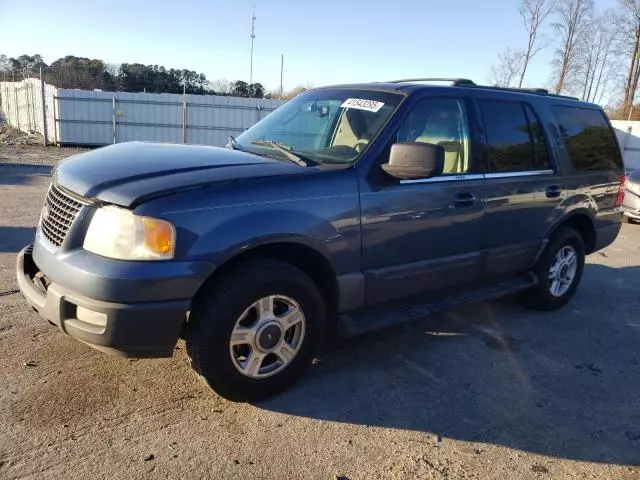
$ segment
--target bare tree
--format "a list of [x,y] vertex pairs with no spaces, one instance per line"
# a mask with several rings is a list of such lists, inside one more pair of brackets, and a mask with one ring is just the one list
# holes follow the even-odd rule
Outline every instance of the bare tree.
[[618,0],[619,6],[619,11],[616,20],[616,26],[619,32],[618,36],[619,48],[621,54],[629,66],[624,82],[624,89],[622,105],[622,113],[624,114],[632,108],[633,102],[637,89],[640,76],[640,0]]
[[121,64],[117,63],[105,63],[104,66],[104,70],[109,74],[114,77],[116,77],[120,75],[121,71]]
[[584,37],[588,32],[588,26],[593,10],[593,0],[557,0],[554,9],[557,20],[552,25],[558,36],[560,43],[554,62],[556,68],[554,92],[558,94],[571,87],[576,75],[580,56],[580,48],[584,43]]
[[488,79],[492,85],[500,87],[510,87],[515,86],[521,71],[523,71],[523,65],[525,61],[525,51],[509,47],[498,56],[498,63],[491,66]]
[[577,69],[580,75],[581,99],[595,102],[599,94],[601,99],[612,72],[612,61],[614,41],[617,34],[613,24],[613,14],[610,10],[591,20],[588,26],[589,34],[584,36],[578,51],[578,57],[579,63]]
[[3,76],[3,80],[6,81],[7,74],[9,69],[9,65],[8,58],[5,54],[0,54],[0,72]]
[[280,99],[289,100],[306,91],[310,89],[311,87],[308,83],[306,86],[302,85],[299,85],[288,91],[283,92]]
[[232,89],[230,80],[224,79],[212,80],[214,81],[209,82],[208,89],[212,90],[218,94],[226,95],[231,93],[231,89]]
[[528,41],[524,56],[522,68],[518,84],[518,87],[521,88],[524,80],[528,65],[533,57],[544,47],[537,44],[539,29],[553,9],[553,4],[552,0],[522,0],[519,12],[521,16],[528,35]]

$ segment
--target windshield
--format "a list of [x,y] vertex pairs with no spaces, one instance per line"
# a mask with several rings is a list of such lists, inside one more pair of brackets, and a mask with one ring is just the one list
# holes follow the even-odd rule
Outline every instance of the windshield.
[[328,89],[309,92],[298,96],[281,107],[238,137],[233,146],[244,151],[285,158],[282,148],[275,148],[267,142],[273,142],[304,159],[317,164],[350,164],[356,160],[379,133],[403,97],[396,94],[363,90],[339,90]]

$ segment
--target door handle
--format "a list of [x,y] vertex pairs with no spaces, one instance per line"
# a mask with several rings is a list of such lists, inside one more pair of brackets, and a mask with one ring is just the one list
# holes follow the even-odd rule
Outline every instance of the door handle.
[[560,196],[562,192],[562,188],[558,185],[552,185],[548,187],[547,187],[545,191],[547,198],[555,198],[560,197]]
[[476,202],[477,198],[473,193],[469,192],[465,192],[461,193],[457,193],[454,198],[454,202],[453,203],[455,208],[459,208],[472,206]]

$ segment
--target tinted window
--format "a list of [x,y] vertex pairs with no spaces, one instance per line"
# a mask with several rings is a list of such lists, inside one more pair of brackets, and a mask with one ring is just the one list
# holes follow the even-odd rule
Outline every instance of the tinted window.
[[553,106],[552,110],[568,151],[572,163],[576,170],[583,171],[623,169],[623,163],[612,132],[605,119],[603,111],[563,106]]
[[536,158],[536,165],[541,169],[545,169],[550,168],[550,158],[546,141],[541,125],[537,116],[531,107],[525,104],[524,106],[531,133],[534,143]]
[[490,172],[513,172],[549,169],[549,160],[541,129],[532,111],[528,108],[532,124],[525,113],[525,105],[520,103],[489,100],[479,100],[484,124],[487,143],[487,154]]
[[429,143],[442,146],[445,151],[445,162],[443,174],[462,174],[470,171],[469,160],[470,159],[468,125],[466,107],[463,100],[448,98],[434,98],[419,101],[404,121],[398,132],[397,141],[402,142],[414,142]]

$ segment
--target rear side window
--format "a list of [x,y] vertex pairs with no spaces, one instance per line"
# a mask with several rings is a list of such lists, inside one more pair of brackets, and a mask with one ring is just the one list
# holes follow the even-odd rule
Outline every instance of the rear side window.
[[572,164],[577,171],[591,171],[623,169],[623,163],[613,133],[605,119],[604,113],[599,110],[562,106],[553,106],[551,108],[568,151]]
[[482,99],[478,100],[483,120],[487,145],[487,158],[489,166],[489,171],[494,173],[545,170],[550,169],[549,157],[541,128],[537,119],[531,108],[522,103]]

